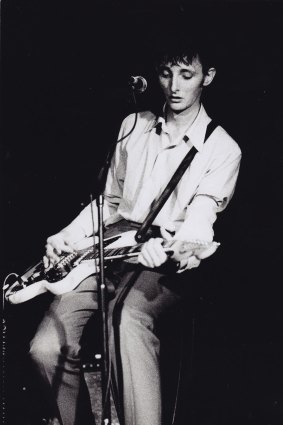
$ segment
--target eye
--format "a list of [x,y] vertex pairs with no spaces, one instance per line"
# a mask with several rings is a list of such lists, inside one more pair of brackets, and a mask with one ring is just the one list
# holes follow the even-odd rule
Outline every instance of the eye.
[[165,78],[170,78],[171,76],[171,74],[169,70],[165,69],[160,69],[159,74],[160,77]]
[[188,80],[192,78],[192,74],[188,73],[183,73],[182,75],[183,79]]

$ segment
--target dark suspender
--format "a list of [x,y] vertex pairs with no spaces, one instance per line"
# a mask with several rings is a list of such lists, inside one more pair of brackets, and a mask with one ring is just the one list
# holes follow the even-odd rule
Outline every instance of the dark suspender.
[[[193,146],[184,158],[177,169],[166,187],[160,196],[156,201],[153,207],[150,211],[146,218],[137,232],[135,238],[137,242],[144,242],[146,239],[146,234],[153,221],[177,185],[179,181],[188,167],[192,161],[194,157],[198,150]],[[206,141],[218,125],[218,124],[212,121],[208,124],[205,135],[204,144]]]

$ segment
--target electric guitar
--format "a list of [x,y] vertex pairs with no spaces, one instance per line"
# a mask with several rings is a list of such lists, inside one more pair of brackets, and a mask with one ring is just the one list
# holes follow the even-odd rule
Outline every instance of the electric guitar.
[[[43,293],[48,291],[56,295],[60,295],[67,292],[71,291],[77,287],[81,281],[91,275],[99,272],[99,268],[98,259],[99,255],[96,244],[93,238],[85,238],[77,244],[75,252],[61,255],[59,261],[48,268],[44,267],[43,260],[27,269],[22,276],[12,273],[6,277],[3,288],[5,299],[12,304],[18,304],[29,300]],[[111,262],[118,260],[136,260],[141,250],[143,243],[137,244],[135,240],[136,230],[131,230],[104,240],[104,256],[105,268]],[[177,262],[194,255],[201,259],[207,258],[214,253],[221,243],[215,242],[191,241],[183,241],[171,240],[169,241],[164,241],[163,246],[168,256]],[[11,276],[16,276],[16,280],[9,285],[7,280]]]

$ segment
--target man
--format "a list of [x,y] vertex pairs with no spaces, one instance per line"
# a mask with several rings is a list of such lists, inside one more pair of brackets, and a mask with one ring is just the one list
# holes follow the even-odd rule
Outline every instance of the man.
[[[160,232],[155,234],[144,245],[138,257],[138,265],[131,262],[121,262],[111,268],[116,295],[109,303],[109,311],[115,318],[110,324],[110,348],[114,373],[117,379],[122,373],[122,380],[118,386],[123,406],[122,419],[126,425],[159,425],[163,424],[159,360],[160,341],[156,329],[160,318],[182,300],[180,285],[184,285],[186,273],[192,268],[199,266],[202,257],[191,254],[180,262],[176,271],[166,269],[168,257],[164,249],[163,240],[170,239],[185,241],[197,240],[212,241],[214,236],[213,227],[217,214],[226,207],[233,194],[238,174],[241,152],[235,141],[219,125],[204,144],[204,137],[210,120],[201,102],[202,92],[214,79],[216,70],[202,49],[191,40],[183,39],[161,51],[156,64],[158,81],[165,98],[165,104],[161,113],[157,116],[149,111],[139,113],[133,130],[135,115],[128,116],[122,124],[117,145],[108,175],[105,192],[104,218],[105,236],[131,229],[136,231],[146,217],[154,202],[162,192],[185,155],[194,146],[197,150],[196,156],[174,191],[153,222]],[[51,418],[64,425],[93,424],[89,397],[80,366],[80,341],[84,327],[97,308],[95,276],[90,276],[79,284],[73,291],[55,297],[32,342],[30,354],[45,389],[50,404]],[[63,230],[47,239],[45,262],[46,267],[52,266],[63,252],[74,252],[75,243],[96,232],[98,227],[96,209],[94,204],[94,230],[90,204]]]

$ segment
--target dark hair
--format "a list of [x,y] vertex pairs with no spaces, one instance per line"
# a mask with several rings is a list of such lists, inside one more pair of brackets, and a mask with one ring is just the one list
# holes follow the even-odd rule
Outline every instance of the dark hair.
[[214,47],[209,36],[206,38],[204,34],[199,31],[196,34],[191,31],[175,31],[172,33],[166,31],[160,36],[159,36],[155,42],[154,65],[157,70],[164,64],[169,63],[175,65],[180,62],[189,65],[195,58],[199,59],[203,69],[205,75],[211,67],[216,67],[216,58],[214,54]]

